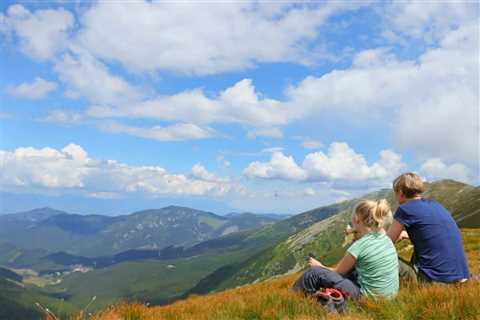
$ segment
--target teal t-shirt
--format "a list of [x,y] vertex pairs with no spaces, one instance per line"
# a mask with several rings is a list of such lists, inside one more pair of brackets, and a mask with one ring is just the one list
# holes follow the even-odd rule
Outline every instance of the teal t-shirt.
[[398,258],[396,250],[390,238],[385,234],[381,232],[375,232],[366,234],[352,244],[347,251],[349,253],[356,258],[355,268],[358,274],[358,281],[362,295],[379,296],[389,298],[393,297],[398,293],[399,285],[399,273]]

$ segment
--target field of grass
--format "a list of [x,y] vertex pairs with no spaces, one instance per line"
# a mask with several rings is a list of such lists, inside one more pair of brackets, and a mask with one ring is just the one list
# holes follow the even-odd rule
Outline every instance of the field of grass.
[[[167,306],[157,307],[151,307],[141,304],[124,303],[112,306],[93,316],[93,320],[147,320],[160,319],[171,320],[196,319],[201,320],[272,319],[295,319],[299,320],[316,319],[393,319],[397,320],[418,319],[480,319],[480,304],[478,303],[480,295],[480,284],[478,280],[456,285],[420,285],[403,282],[399,295],[394,300],[377,300],[366,298],[349,304],[349,312],[345,315],[327,315],[315,301],[288,290],[299,274],[293,274],[272,279],[259,283],[204,296],[191,296],[187,299]],[[480,274],[480,229],[463,229],[462,232],[471,272]]]

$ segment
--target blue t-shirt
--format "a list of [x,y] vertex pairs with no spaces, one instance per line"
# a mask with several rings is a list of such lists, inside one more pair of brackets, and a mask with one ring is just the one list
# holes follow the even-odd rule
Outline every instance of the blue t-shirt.
[[444,207],[434,200],[426,199],[413,200],[399,206],[393,217],[404,226],[415,248],[415,263],[419,269],[434,281],[443,282],[452,282],[464,279],[469,278],[469,271],[463,248],[463,244],[459,229],[451,215]]

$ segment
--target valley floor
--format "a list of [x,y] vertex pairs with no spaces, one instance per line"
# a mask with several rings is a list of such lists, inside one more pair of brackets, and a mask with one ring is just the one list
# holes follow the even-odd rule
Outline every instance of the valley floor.
[[[403,283],[399,295],[391,301],[377,300],[365,298],[350,304],[348,315],[327,315],[315,301],[306,298],[289,290],[292,284],[300,274],[295,274],[276,278],[256,284],[248,285],[218,293],[201,296],[191,296],[187,299],[167,306],[157,307],[150,307],[140,304],[121,304],[113,306],[94,316],[93,320],[150,320],[154,319],[177,320],[224,320],[247,319],[294,319],[298,320],[317,319],[393,319],[397,320],[416,319],[480,319],[480,282],[476,279],[463,284],[449,286],[441,285],[421,286],[409,283]],[[464,229],[462,232],[471,271],[475,274],[480,274],[480,229]]]

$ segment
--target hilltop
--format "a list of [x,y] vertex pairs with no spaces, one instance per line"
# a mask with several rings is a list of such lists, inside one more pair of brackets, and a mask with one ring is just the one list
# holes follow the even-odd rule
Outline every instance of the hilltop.
[[[366,298],[354,303],[350,303],[350,310],[347,315],[337,316],[328,315],[312,300],[288,290],[299,274],[293,274],[270,279],[262,282],[203,296],[192,296],[187,299],[168,306],[158,307],[148,307],[142,304],[122,304],[114,306],[94,316],[92,320],[133,319],[140,320],[155,319],[159,320],[166,319],[185,320],[189,319],[204,320],[261,319],[347,319],[357,319],[361,320],[374,319],[382,320],[387,319],[405,320],[410,319],[478,319],[480,315],[480,306],[477,299],[480,294],[480,281],[470,281],[464,285],[449,286],[439,285],[421,286],[410,283],[402,282],[402,287],[398,297],[391,301],[375,300]],[[478,274],[480,270],[480,229],[463,229],[462,233],[471,271]]]
[[[355,199],[338,204],[336,213],[317,220],[309,218],[308,212],[280,222],[269,227],[275,228],[279,225],[288,223],[294,219],[298,221],[303,221],[302,227],[258,253],[241,262],[222,267],[201,281],[192,289],[189,293],[205,293],[263,280],[273,276],[296,272],[300,270],[306,266],[305,258],[311,251],[325,263],[330,264],[337,262],[343,255],[346,249],[343,230],[351,218],[351,211],[359,199]],[[480,188],[450,180],[444,180],[428,184],[425,197],[435,199],[444,205],[450,211],[460,227],[480,228]],[[361,198],[374,199],[386,198],[394,211],[397,206],[392,190],[380,190],[366,195]]]

